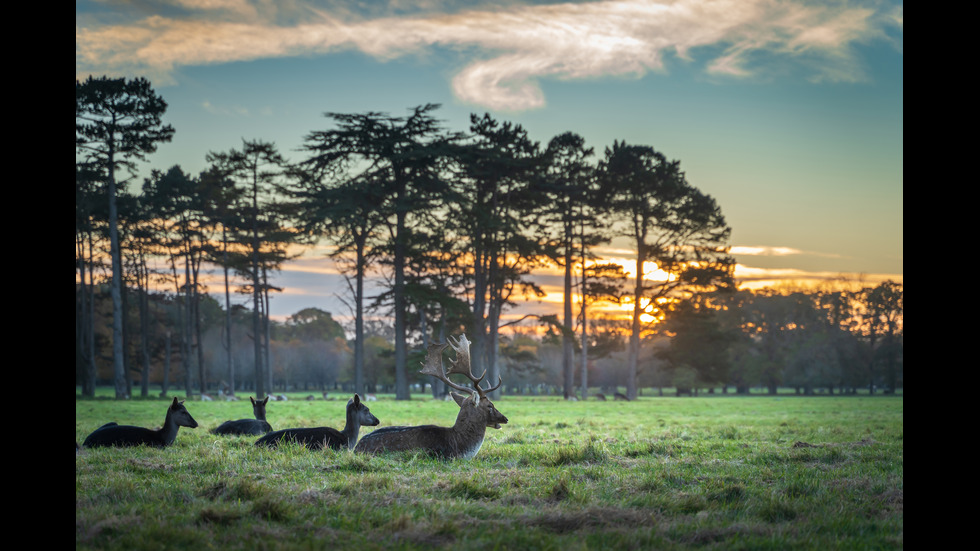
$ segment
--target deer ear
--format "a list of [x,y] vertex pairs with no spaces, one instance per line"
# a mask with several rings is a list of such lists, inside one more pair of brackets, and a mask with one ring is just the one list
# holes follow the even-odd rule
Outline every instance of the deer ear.
[[355,393],[353,400],[355,405],[359,405],[360,404],[360,400],[359,395]]
[[176,406],[180,404],[179,403],[177,397],[175,396],[172,403],[172,406]]
[[460,407],[462,407],[466,397],[455,392],[451,391],[450,390],[450,395],[451,395],[458,405]]
[[256,404],[256,403],[253,397],[250,396],[249,398],[253,406]]

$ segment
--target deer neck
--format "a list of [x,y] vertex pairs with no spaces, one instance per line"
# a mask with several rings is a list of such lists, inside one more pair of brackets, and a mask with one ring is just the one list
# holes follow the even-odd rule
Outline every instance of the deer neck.
[[169,445],[173,443],[178,433],[179,427],[173,417],[172,412],[168,409],[163,427],[157,432],[158,435],[161,441],[164,445]]
[[353,449],[357,441],[359,433],[360,424],[357,419],[357,412],[347,412],[346,422],[342,433],[347,439],[347,445],[349,449]]
[[481,411],[474,408],[461,408],[453,427],[454,431],[461,435],[472,436],[472,438],[482,440],[486,430],[487,422]]
[[482,446],[485,437],[486,427],[486,421],[480,411],[473,408],[465,410],[462,407],[453,427],[453,431],[455,438],[455,447],[457,452],[461,458],[468,459],[474,457],[478,452]]

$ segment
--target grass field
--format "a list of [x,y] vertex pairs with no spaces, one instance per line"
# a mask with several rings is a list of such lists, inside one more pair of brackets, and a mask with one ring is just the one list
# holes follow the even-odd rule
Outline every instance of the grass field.
[[[297,445],[273,450],[255,448],[254,438],[213,436],[207,431],[225,420],[252,416],[249,402],[186,402],[199,427],[181,430],[173,447],[162,449],[84,449],[76,453],[76,549],[427,549],[443,547],[458,549],[894,549],[903,547],[903,397],[876,396],[706,397],[645,397],[633,402],[565,402],[555,398],[504,397],[494,403],[511,421],[499,431],[490,429],[478,457],[469,461],[442,461],[415,454],[368,457],[347,452],[311,452]],[[76,443],[105,421],[153,427],[161,426],[168,403],[164,400],[76,400]],[[342,429],[346,397],[335,400],[269,402],[268,419],[274,428],[326,425]],[[426,400],[398,401],[383,398],[368,404],[383,426],[405,424],[452,424],[457,410],[455,403]]]

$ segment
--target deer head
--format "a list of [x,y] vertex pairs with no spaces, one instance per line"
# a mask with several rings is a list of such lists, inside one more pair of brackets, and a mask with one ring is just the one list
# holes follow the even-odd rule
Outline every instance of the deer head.
[[[501,386],[502,381],[498,376],[498,382],[495,386],[485,389],[480,386],[486,375],[486,371],[478,378],[472,374],[470,355],[470,342],[466,339],[465,335],[461,335],[455,342],[451,336],[448,344],[429,344],[426,360],[420,373],[432,376],[445,383],[451,388],[469,394],[465,396],[450,392],[454,399],[461,408],[460,417],[468,417],[483,418],[486,426],[491,426],[499,430],[501,423],[508,423],[507,417],[497,411],[487,395]],[[442,355],[447,346],[451,346],[456,353],[456,360],[450,360],[451,367],[447,373],[443,368]],[[472,388],[454,383],[448,378],[452,374],[460,374],[466,376],[473,384]]]
[[174,397],[173,401],[169,409],[168,415],[171,416],[178,426],[182,426],[191,428],[195,428],[199,425],[193,418],[185,407],[183,402]]
[[265,420],[266,418],[266,406],[269,400],[269,396],[266,396],[264,400],[257,401],[250,396],[249,398],[252,404],[253,408],[253,414],[256,419]]

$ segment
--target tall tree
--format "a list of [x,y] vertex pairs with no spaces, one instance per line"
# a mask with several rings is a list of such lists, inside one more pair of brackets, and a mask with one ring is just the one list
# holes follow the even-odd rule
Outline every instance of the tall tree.
[[242,220],[239,215],[243,191],[235,186],[234,181],[225,177],[218,171],[209,169],[203,172],[199,179],[204,216],[211,225],[218,228],[219,245],[210,249],[211,255],[210,260],[222,267],[224,294],[224,327],[221,343],[225,353],[226,368],[230,393],[234,394],[236,387],[236,380],[232,350],[232,314],[230,274],[234,267],[232,249],[234,245],[234,236],[242,226]]
[[[200,350],[200,346],[195,347],[196,307],[199,297],[194,274],[198,273],[207,245],[207,237],[203,231],[201,219],[201,203],[199,199],[199,182],[176,165],[164,172],[154,170],[144,182],[142,199],[153,212],[152,218],[158,225],[157,236],[159,252],[166,257],[170,267],[169,279],[174,285],[178,318],[180,357],[183,368],[185,389],[188,396],[193,395],[192,380],[195,350]],[[203,389],[203,366],[199,355],[197,365]]]
[[628,361],[627,395],[631,400],[637,396],[637,375],[642,335],[653,325],[644,318],[656,322],[664,317],[663,304],[716,285],[731,285],[733,260],[729,253],[730,230],[715,200],[688,183],[678,161],[668,161],[664,155],[648,146],[631,145],[616,141],[611,148],[607,148],[600,169],[603,188],[618,221],[619,234],[632,240],[636,253],[632,300],[633,304]]
[[124,271],[128,272],[126,281],[130,282],[124,288],[124,298],[129,295],[128,288],[132,287],[135,291],[139,321],[139,339],[137,360],[131,370],[140,373],[140,395],[144,398],[149,397],[150,361],[150,286],[154,274],[150,266],[150,257],[153,255],[158,237],[157,228],[152,219],[153,212],[148,201],[143,197],[124,194],[120,198],[121,237],[124,260]]
[[281,263],[288,258],[287,247],[296,237],[295,230],[289,226],[288,213],[289,209],[282,199],[281,192],[288,188],[291,175],[286,161],[274,144],[257,140],[243,140],[242,149],[225,152],[209,152],[206,157],[211,166],[209,170],[215,177],[231,180],[240,191],[243,198],[239,204],[238,216],[240,220],[236,240],[241,246],[242,253],[236,266],[248,282],[244,289],[252,296],[252,334],[254,353],[256,395],[260,398],[265,397],[272,373],[268,355],[269,332],[268,303],[269,291],[274,290],[268,279],[269,272],[278,270]]
[[[574,397],[574,353],[573,274],[576,263],[582,267],[584,276],[587,248],[594,244],[592,237],[602,238],[599,232],[585,232],[584,227],[592,229],[594,220],[593,185],[595,181],[595,169],[588,159],[594,155],[594,150],[585,146],[585,141],[581,136],[568,132],[557,136],[550,141],[544,153],[545,161],[543,177],[538,180],[538,190],[546,196],[543,202],[543,222],[552,230],[552,241],[549,248],[551,260],[563,269],[562,369],[565,399]],[[583,399],[587,398],[587,387],[583,383]],[[582,376],[586,377],[586,371],[583,366]],[[583,328],[587,326],[583,317]]]
[[316,239],[324,236],[333,246],[330,256],[337,260],[353,294],[354,334],[354,392],[363,394],[367,392],[364,368],[365,356],[365,282],[373,256],[373,246],[379,241],[378,231],[383,225],[382,209],[384,188],[350,168],[351,157],[315,154],[320,144],[315,140],[307,145],[313,156],[299,165],[299,181],[293,192],[299,203],[300,224],[306,234]]
[[399,117],[373,112],[358,114],[327,113],[337,126],[333,129],[313,132],[307,136],[304,148],[310,155],[307,165],[317,167],[343,166],[348,173],[340,180],[357,188],[353,191],[358,201],[370,198],[378,200],[376,213],[388,234],[376,244],[375,251],[384,251],[383,260],[392,271],[392,297],[395,326],[395,382],[397,399],[410,399],[406,368],[407,352],[407,321],[406,268],[412,228],[419,218],[429,213],[436,199],[443,197],[446,187],[442,166],[446,143],[450,140],[433,114],[438,105],[429,104],[412,109],[410,115]]
[[91,76],[83,83],[76,80],[76,155],[81,155],[89,166],[99,171],[106,184],[112,277],[111,293],[113,300],[113,368],[116,399],[127,398],[123,345],[122,268],[118,229],[117,192],[126,182],[117,180],[117,169],[124,168],[135,173],[135,160],[145,160],[146,155],[155,152],[159,143],[171,141],[174,131],[171,126],[163,124],[162,119],[167,107],[166,102],[154,92],[148,80],[141,78],[131,80],[103,77],[96,79]]
[[105,217],[104,191],[99,187],[98,173],[91,171],[85,164],[76,164],[76,262],[77,266],[76,305],[76,366],[77,376],[82,386],[83,395],[94,398],[96,379],[95,307],[96,290],[95,275],[100,266],[98,250],[102,239]]
[[531,228],[538,227],[536,215],[543,195],[534,191],[531,184],[540,174],[542,158],[539,144],[531,140],[523,127],[509,123],[502,123],[489,116],[471,115],[470,140],[455,152],[459,175],[454,180],[456,194],[448,218],[454,238],[469,258],[471,284],[472,334],[471,358],[476,374],[486,369],[488,381],[496,380],[499,374],[496,362],[501,315],[517,292],[543,294],[527,276],[540,261],[541,241]]

